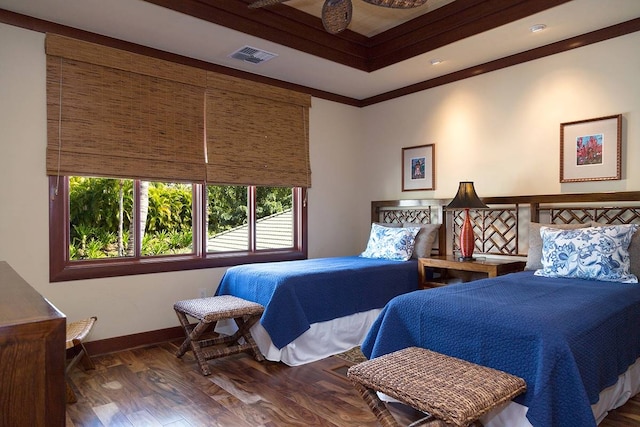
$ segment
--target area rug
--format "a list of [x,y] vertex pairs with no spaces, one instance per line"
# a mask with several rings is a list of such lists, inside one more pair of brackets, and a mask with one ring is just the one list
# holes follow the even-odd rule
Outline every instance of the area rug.
[[368,360],[363,354],[359,346],[357,346],[347,351],[334,356],[341,359],[342,359],[352,364],[356,364]]
[[331,366],[324,369],[324,370],[345,380],[347,380],[347,372],[350,367],[367,359],[362,353],[359,347],[355,347],[347,351],[332,356],[327,360],[336,362]]

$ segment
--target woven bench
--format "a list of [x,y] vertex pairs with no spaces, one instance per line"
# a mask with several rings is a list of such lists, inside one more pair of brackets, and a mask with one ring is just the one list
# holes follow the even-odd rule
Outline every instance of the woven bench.
[[417,347],[411,347],[363,362],[348,369],[347,375],[383,427],[395,427],[399,425],[376,392],[381,392],[415,409],[430,414],[425,418],[417,421],[411,425],[454,426],[462,427],[471,425],[483,415],[499,405],[526,391],[526,382],[521,378],[493,369]]
[[[207,360],[214,359],[246,351],[251,352],[257,361],[263,361],[264,358],[257,346],[249,330],[261,316],[264,310],[262,305],[229,295],[218,296],[180,301],[174,304],[174,309],[181,324],[185,331],[186,338],[176,353],[176,357],[182,357],[190,347],[204,376],[211,374]],[[211,335],[218,321],[233,318],[239,329],[232,335]],[[187,315],[193,317],[199,321],[195,326],[189,323]]]
[[85,369],[95,369],[95,366],[84,346],[84,339],[88,336],[98,318],[94,316],[89,318],[67,323],[66,328],[66,351],[72,355],[71,359],[67,361],[65,370],[66,382],[66,399],[67,403],[73,403],[77,402],[77,398],[71,386],[68,378],[71,371],[80,360]]

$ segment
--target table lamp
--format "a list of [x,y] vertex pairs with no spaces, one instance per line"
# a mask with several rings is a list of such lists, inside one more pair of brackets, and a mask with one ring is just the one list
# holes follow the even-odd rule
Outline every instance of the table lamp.
[[479,198],[476,193],[473,182],[459,182],[458,192],[455,197],[446,207],[448,209],[465,209],[465,217],[460,234],[460,245],[461,255],[460,260],[465,261],[473,260],[473,253],[475,245],[475,237],[469,215],[469,209],[476,209],[489,208]]

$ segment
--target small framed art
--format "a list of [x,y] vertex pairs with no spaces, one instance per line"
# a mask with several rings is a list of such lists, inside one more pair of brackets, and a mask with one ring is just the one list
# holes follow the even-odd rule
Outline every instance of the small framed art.
[[608,180],[621,180],[621,138],[622,114],[566,123],[560,124],[560,183]]
[[434,152],[434,144],[402,148],[402,191],[427,190],[434,190],[435,186],[434,161],[435,157]]

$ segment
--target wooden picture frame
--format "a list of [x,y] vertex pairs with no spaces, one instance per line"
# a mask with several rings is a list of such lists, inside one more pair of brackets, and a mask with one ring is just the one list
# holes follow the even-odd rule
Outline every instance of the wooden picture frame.
[[560,183],[611,180],[621,180],[621,142],[622,114],[614,115],[585,120],[563,123],[560,126]]
[[435,145],[432,144],[402,148],[402,191],[435,190]]

